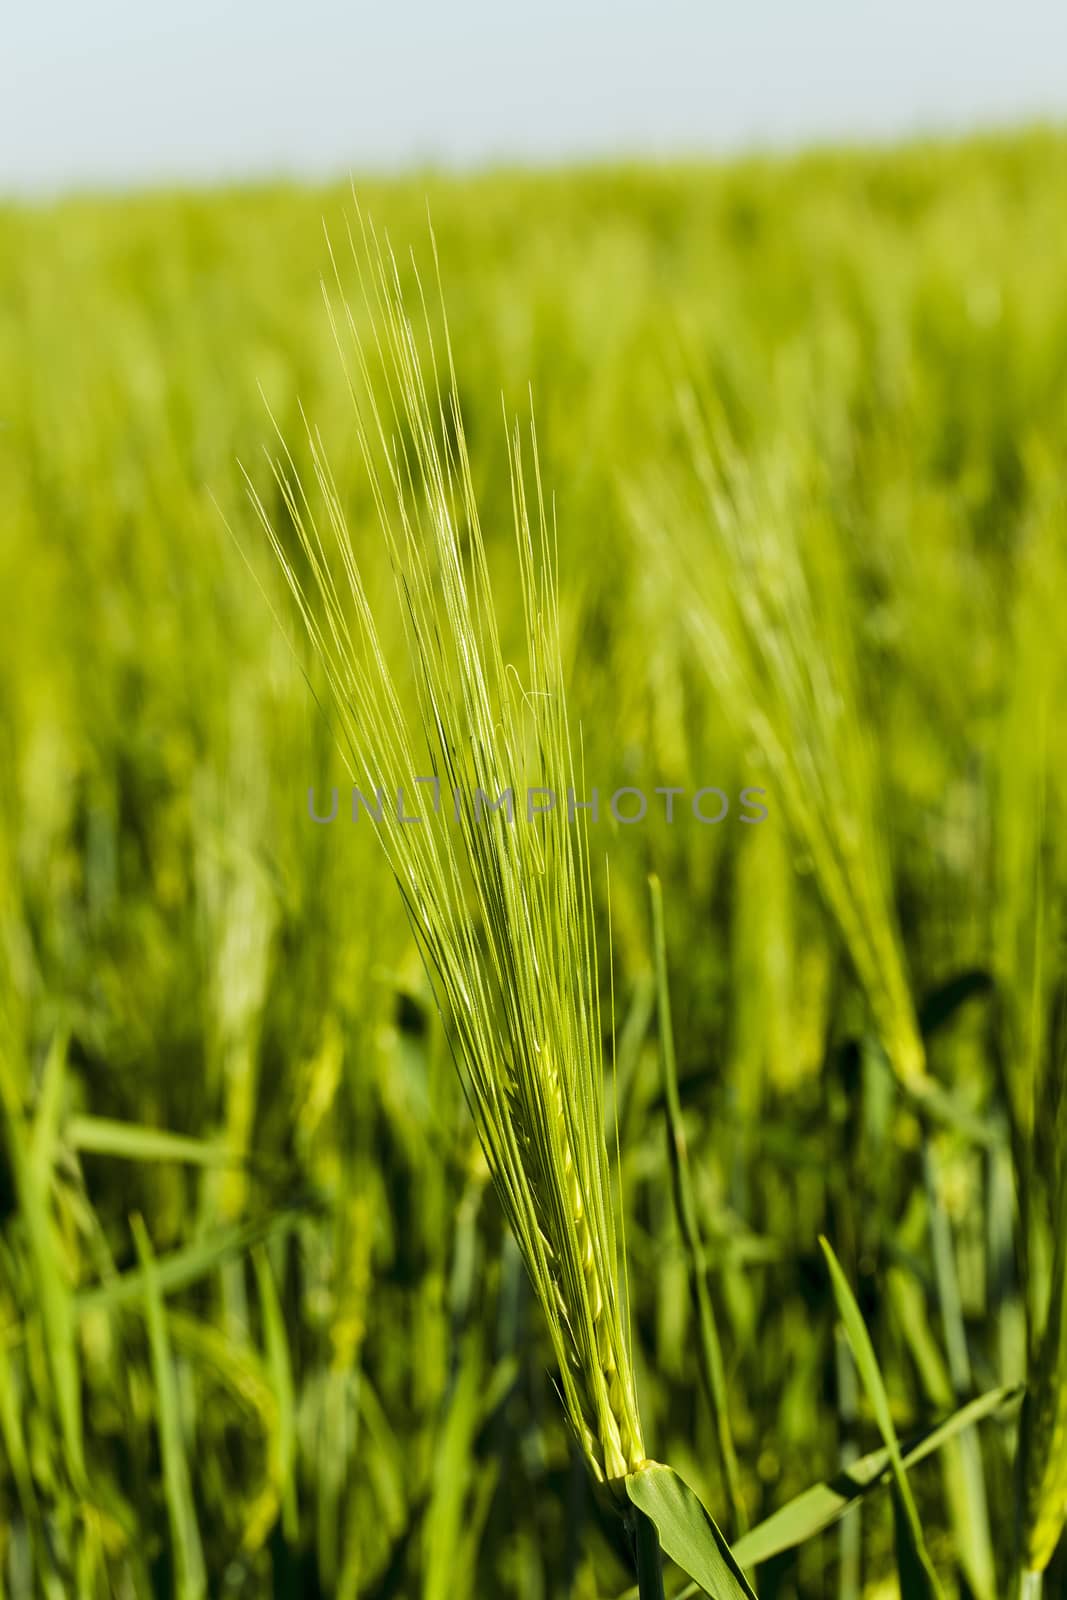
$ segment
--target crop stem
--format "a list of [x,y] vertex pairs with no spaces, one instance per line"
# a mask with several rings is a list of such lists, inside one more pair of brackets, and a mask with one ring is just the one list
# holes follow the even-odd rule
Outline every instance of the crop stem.
[[668,1150],[675,1210],[687,1258],[690,1293],[697,1324],[701,1376],[710,1406],[724,1482],[731,1513],[733,1536],[746,1531],[748,1525],[729,1416],[727,1386],[722,1350],[707,1280],[707,1263],[699,1224],[682,1117],[669,994],[662,891],[658,877],[650,875],[649,885],[651,904]]
[[660,1542],[656,1527],[646,1515],[635,1507],[633,1528],[636,1556],[639,1594],[640,1600],[665,1600]]

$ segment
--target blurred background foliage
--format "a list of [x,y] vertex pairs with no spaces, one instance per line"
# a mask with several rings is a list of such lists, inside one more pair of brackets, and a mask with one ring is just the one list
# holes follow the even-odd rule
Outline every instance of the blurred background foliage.
[[[646,874],[663,881],[682,1103],[747,1514],[754,1522],[879,1439],[840,1339],[818,1234],[830,1237],[871,1328],[902,1437],[1027,1369],[1026,1292],[1046,1297],[1058,1198],[1063,734],[1067,357],[1067,139],[1035,135],[699,167],[360,182],[359,202],[395,244],[402,279],[416,293],[410,247],[435,304],[426,210],[432,215],[469,446],[506,640],[520,637],[504,415],[535,413],[542,471],[556,504],[571,705],[605,812],[593,830],[596,894],[610,909],[614,1027],[610,1121],[619,1129],[634,1338],[648,1448],[683,1471],[718,1515],[724,1503],[669,1178]],[[618,1596],[633,1582],[622,1535],[589,1490],[560,1418],[539,1317],[499,1218],[400,904],[366,826],[310,824],[306,790],[346,782],[304,676],[317,677],[246,502],[239,460],[285,525],[262,453],[274,417],[300,468],[309,462],[301,410],[319,430],[390,616],[389,587],[319,280],[329,269],[324,218],[345,276],[347,192],[269,187],[0,208],[0,1060],[0,1592],[21,1596]],[[744,560],[718,567],[688,414],[755,485],[785,481],[775,514],[836,551],[839,614],[809,616],[792,637],[814,652],[846,633],[903,964],[932,1072],[966,1114],[919,1120],[875,1047],[854,965],[764,758],[679,620],[688,594],[648,519],[697,543],[709,589],[743,593]],[[1012,1503],[1012,1415],[912,1474],[931,1552],[952,1593],[993,1597],[1013,1555],[996,1508]],[[891,1506],[884,1498],[759,1570],[759,1593],[784,1599],[895,1593]],[[618,828],[605,798],[621,785],[768,789],[766,824],[701,827],[686,813]],[[1037,1272],[1019,1270],[1019,1163],[1035,1175]],[[1029,1122],[1023,1072],[1045,1075],[1045,1112]]]

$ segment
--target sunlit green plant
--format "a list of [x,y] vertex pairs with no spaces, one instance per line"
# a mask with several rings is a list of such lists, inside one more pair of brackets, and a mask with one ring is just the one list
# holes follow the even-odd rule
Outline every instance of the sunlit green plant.
[[[583,776],[574,755],[562,669],[554,528],[543,495],[532,427],[532,494],[528,492],[519,431],[512,436],[512,507],[521,584],[525,655],[521,668],[504,660],[446,330],[441,381],[428,316],[419,334],[405,311],[396,262],[363,218],[353,256],[363,295],[353,310],[335,264],[335,298],[326,300],[355,406],[357,435],[404,621],[418,715],[409,715],[396,667],[387,659],[355,544],[321,442],[309,432],[315,489],[304,489],[285,446],[271,467],[297,538],[306,578],[254,487],[251,495],[328,680],[342,754],[356,788],[352,804],[373,819],[453,1039],[461,1080],[500,1200],[535,1288],[553,1345],[566,1415],[593,1477],[612,1489],[633,1527],[642,1593],[661,1594],[655,1496],[692,1495],[663,1468],[647,1461],[632,1367],[603,1112],[603,1041],[588,837],[582,824]],[[715,1594],[745,1593],[744,1581],[703,1509],[690,1515],[715,1567]],[[566,812],[535,802],[536,790],[566,798]],[[386,813],[383,795],[398,794],[397,815]],[[654,1502],[638,1504],[651,1483]]]
[[[337,334],[349,333],[358,436],[402,606],[419,710],[415,732],[381,642],[354,543],[320,443],[310,439],[319,503],[314,506],[283,456],[273,466],[310,572],[311,593],[258,496],[254,500],[328,677],[342,752],[360,795],[382,814],[377,830],[450,1025],[464,1088],[504,1208],[546,1314],[569,1419],[594,1476],[609,1483],[638,1468],[645,1456],[629,1354],[602,1115],[601,1027],[587,846],[581,829],[556,816],[513,819],[505,808],[536,785],[562,794],[576,789],[560,663],[552,539],[539,487],[533,513],[526,496],[518,437],[514,443],[514,508],[529,652],[521,676],[502,657],[461,420],[453,392],[427,389],[413,328],[404,312],[393,262],[366,231],[359,261],[374,317],[371,336],[376,374],[348,304],[333,307]],[[383,810],[377,792],[401,795],[406,821]],[[378,406],[375,381],[384,382],[389,400]]]

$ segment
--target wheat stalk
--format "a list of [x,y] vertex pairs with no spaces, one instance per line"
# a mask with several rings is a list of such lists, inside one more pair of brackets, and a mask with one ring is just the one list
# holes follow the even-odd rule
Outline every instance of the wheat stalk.
[[422,823],[403,823],[383,813],[375,825],[449,1028],[461,1079],[496,1188],[547,1319],[567,1415],[594,1478],[611,1483],[646,1460],[625,1322],[602,1111],[601,1029],[588,841],[578,817],[517,818],[477,800],[540,787],[580,798],[561,669],[555,537],[542,493],[533,432],[533,495],[528,495],[519,432],[511,442],[513,510],[526,646],[522,673],[503,659],[446,328],[443,388],[425,378],[439,369],[424,297],[418,331],[405,311],[396,260],[357,209],[358,225],[347,233],[361,293],[354,307],[347,299],[332,246],[333,285],[323,291],[355,407],[357,437],[396,588],[419,714],[409,723],[396,671],[382,643],[357,547],[319,435],[307,428],[314,485],[304,485],[283,442],[270,466],[299,543],[303,577],[250,478],[248,489],[330,686],[330,707],[348,772],[363,794],[402,792],[406,809],[421,797]]

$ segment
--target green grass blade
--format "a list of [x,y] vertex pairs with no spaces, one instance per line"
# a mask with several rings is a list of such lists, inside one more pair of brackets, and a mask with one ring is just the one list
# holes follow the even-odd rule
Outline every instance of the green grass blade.
[[1067,1165],[1063,1173],[1054,1242],[1048,1314],[1028,1380],[1028,1394],[1024,1413],[1020,1454],[1023,1514],[1022,1545],[1026,1570],[1043,1573],[1051,1560],[1067,1520]]
[[257,1245],[252,1253],[260,1299],[267,1363],[277,1408],[277,1466],[282,1507],[283,1530],[291,1543],[298,1538],[299,1526],[295,1472],[297,1447],[296,1432],[296,1401],[291,1358],[283,1311],[269,1257],[264,1245]]
[[[891,1464],[889,1449],[884,1446],[860,1458],[833,1479],[816,1484],[787,1503],[733,1544],[734,1557],[746,1568],[752,1568],[820,1534],[840,1518],[852,1506],[871,1493],[884,1487]],[[997,1388],[968,1403],[919,1438],[902,1453],[903,1466],[910,1467],[933,1455],[961,1433],[1000,1411],[1020,1397],[1019,1388]]]
[[215,1143],[142,1125],[88,1115],[70,1117],[63,1129],[65,1140],[79,1152],[111,1156],[134,1161],[167,1161],[204,1166],[224,1165],[237,1159],[232,1152]]
[[[901,1310],[900,1323],[916,1358],[928,1397],[938,1409],[951,1409],[973,1389],[951,1226],[941,1198],[935,1151],[928,1139],[925,1149],[928,1216],[947,1364],[926,1317],[925,1299],[917,1282],[898,1271],[889,1273],[889,1294]],[[982,1456],[977,1436],[970,1434],[953,1442],[944,1454],[941,1465],[953,1535],[964,1572],[977,1600],[995,1600],[996,1574]]]
[[754,1593],[723,1535],[693,1490],[669,1467],[656,1463],[650,1463],[624,1479],[628,1498],[655,1526],[663,1550],[680,1568],[701,1585],[711,1600],[754,1600]]
[[858,1306],[834,1252],[825,1237],[819,1239],[830,1273],[836,1303],[858,1370],[887,1449],[894,1484],[898,1558],[903,1591],[917,1600],[924,1595],[933,1600],[941,1600],[942,1590],[926,1549],[918,1513],[910,1487],[891,1415],[889,1402],[875,1352]]
[[58,1121],[65,1064],[66,1040],[59,1034],[54,1039],[46,1060],[36,1118],[29,1125],[7,1091],[7,1079],[0,1079],[0,1108],[7,1137],[14,1187],[26,1235],[38,1313],[42,1323],[54,1406],[58,1415],[70,1477],[74,1485],[84,1489],[85,1469],[81,1401],[81,1384],[73,1293],[63,1265],[63,1254],[53,1213],[52,1170],[55,1129]]
[[54,1160],[54,1152],[61,1115],[63,1091],[65,1085],[67,1040],[65,1033],[57,1032],[53,1039],[45,1061],[39,1087],[31,1137],[30,1158],[36,1181],[46,1189],[50,1183]]
[[207,1593],[205,1568],[183,1437],[177,1385],[161,1289],[151,1244],[142,1218],[134,1216],[131,1225],[140,1262],[144,1302],[157,1405],[164,1488],[171,1531],[178,1600],[201,1600]]
[[0,1337],[0,1432],[23,1515],[31,1527],[37,1522],[38,1509],[21,1413],[20,1396],[5,1338]]
[[[155,1281],[164,1295],[183,1289],[209,1275],[224,1263],[242,1255],[255,1244],[292,1230],[303,1213],[295,1209],[255,1221],[220,1229],[205,1238],[160,1257],[154,1264]],[[120,1274],[110,1281],[79,1292],[74,1299],[79,1312],[132,1306],[142,1302],[145,1290],[144,1267]]]

